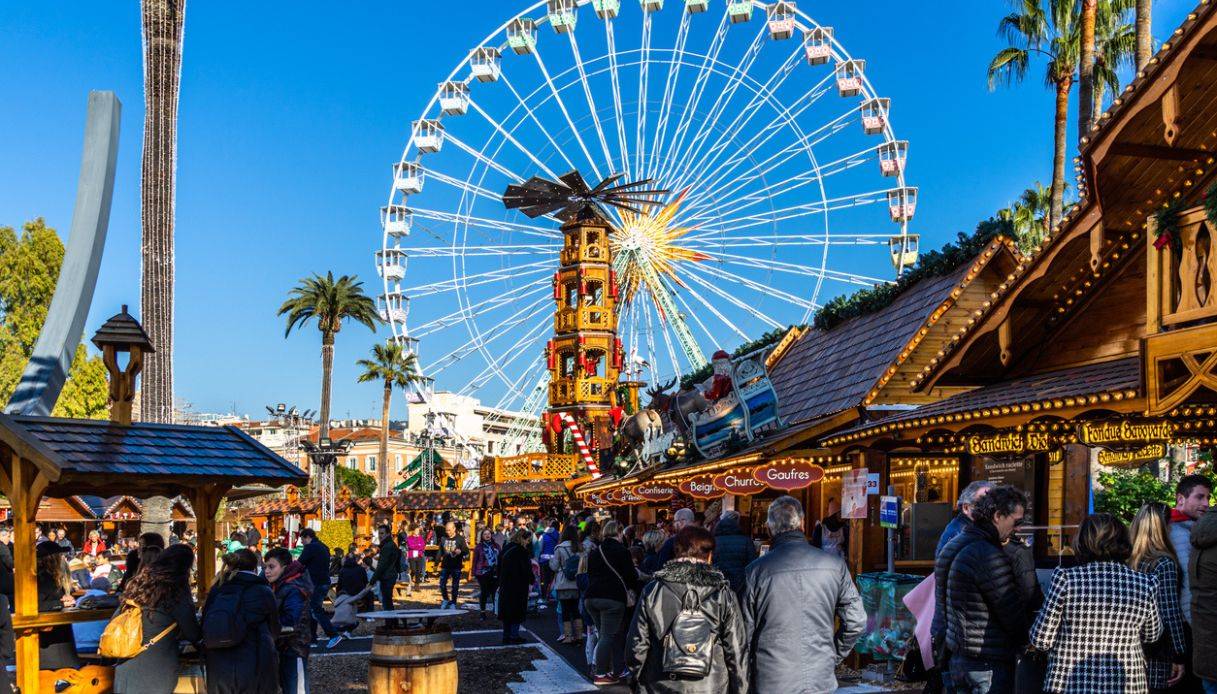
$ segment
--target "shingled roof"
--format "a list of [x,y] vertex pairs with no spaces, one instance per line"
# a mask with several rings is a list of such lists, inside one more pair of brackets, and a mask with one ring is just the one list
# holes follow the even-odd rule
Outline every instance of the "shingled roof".
[[79,493],[94,493],[108,497],[120,485],[129,493],[140,495],[160,493],[176,497],[185,485],[202,483],[229,484],[267,483],[275,486],[307,483],[307,474],[236,428],[139,423],[122,425],[103,420],[83,420],[43,417],[0,415],[0,440],[37,465],[52,482],[47,493],[56,496]]
[[909,288],[890,305],[872,314],[851,319],[829,331],[811,330],[803,334],[771,369],[771,379],[778,394],[780,412],[787,425],[794,425],[861,405],[867,394],[897,357],[930,313],[963,278],[971,265],[966,264],[948,275],[927,279]]

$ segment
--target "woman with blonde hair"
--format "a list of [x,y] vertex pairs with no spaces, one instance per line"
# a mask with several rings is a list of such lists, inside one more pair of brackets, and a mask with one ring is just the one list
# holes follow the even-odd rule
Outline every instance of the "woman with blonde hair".
[[1184,675],[1184,664],[1188,650],[1180,599],[1181,589],[1181,567],[1168,535],[1170,508],[1161,502],[1149,502],[1142,506],[1134,518],[1131,527],[1132,553],[1128,562],[1130,568],[1157,577],[1157,605],[1164,632],[1157,641],[1146,646],[1146,666],[1148,686],[1151,691],[1166,690],[1179,682]]

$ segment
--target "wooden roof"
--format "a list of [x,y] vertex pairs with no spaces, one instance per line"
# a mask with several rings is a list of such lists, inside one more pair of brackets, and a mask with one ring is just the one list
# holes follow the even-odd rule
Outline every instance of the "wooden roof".
[[144,496],[158,494],[172,497],[182,493],[184,486],[203,484],[304,484],[308,478],[301,470],[234,427],[213,427],[140,423],[124,426],[107,421],[0,415],[0,443],[39,468],[50,482],[45,494],[53,497],[80,493],[107,496],[120,492]]
[[991,295],[987,307],[953,336],[912,381],[916,389],[978,385],[1041,371],[1139,355],[1145,330],[1145,258],[1147,218],[1170,199],[1194,205],[1213,179],[1217,136],[1217,5],[1205,0],[1171,38],[1146,71],[1121,94],[1085,142],[1079,161],[1081,199],[1032,259],[1019,264]]

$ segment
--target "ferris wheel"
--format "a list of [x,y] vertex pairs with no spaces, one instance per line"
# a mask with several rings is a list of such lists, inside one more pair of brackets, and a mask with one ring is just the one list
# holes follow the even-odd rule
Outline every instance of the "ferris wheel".
[[379,308],[397,340],[416,352],[426,377],[497,408],[540,414],[546,403],[545,342],[554,330],[554,276],[562,240],[554,217],[531,219],[503,207],[502,190],[536,175],[554,179],[573,169],[597,181],[620,173],[627,180],[649,179],[671,193],[641,214],[613,211],[614,268],[621,290],[618,332],[627,354],[623,375],[656,383],[696,371],[716,351],[807,320],[823,302],[840,293],[890,280],[917,258],[917,235],[909,233],[918,191],[904,182],[908,143],[895,137],[889,117],[890,100],[877,95],[865,73],[865,61],[849,55],[832,27],[819,25],[790,1],[728,0],[545,0],[510,18],[476,45],[437,88],[411,126],[382,217],[383,241],[375,259],[384,285]]

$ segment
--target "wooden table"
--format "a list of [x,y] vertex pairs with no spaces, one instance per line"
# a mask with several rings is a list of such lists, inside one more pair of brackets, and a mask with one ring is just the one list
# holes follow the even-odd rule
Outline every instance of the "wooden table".
[[438,618],[455,617],[466,613],[462,609],[405,609],[403,610],[377,611],[358,613],[357,618],[369,621],[397,619],[408,623],[412,621],[425,626],[430,629]]

